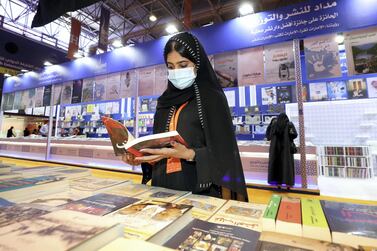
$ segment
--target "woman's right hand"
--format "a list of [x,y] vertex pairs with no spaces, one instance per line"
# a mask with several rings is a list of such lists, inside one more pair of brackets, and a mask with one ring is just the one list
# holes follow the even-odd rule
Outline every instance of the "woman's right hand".
[[135,156],[133,154],[127,153],[126,154],[122,156],[122,160],[126,163],[130,165],[136,166],[141,164],[143,162],[136,160],[135,161]]

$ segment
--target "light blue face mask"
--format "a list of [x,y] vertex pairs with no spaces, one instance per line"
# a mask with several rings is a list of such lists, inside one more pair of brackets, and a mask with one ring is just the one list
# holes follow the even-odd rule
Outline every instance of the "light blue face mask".
[[194,83],[196,76],[196,74],[194,70],[194,67],[187,67],[187,68],[168,70],[168,78],[173,85],[177,88],[181,90],[185,89],[189,87]]

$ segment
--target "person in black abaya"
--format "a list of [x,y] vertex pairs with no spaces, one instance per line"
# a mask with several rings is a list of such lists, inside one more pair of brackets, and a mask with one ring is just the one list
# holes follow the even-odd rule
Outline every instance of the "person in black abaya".
[[272,120],[268,127],[266,132],[267,140],[270,140],[269,158],[268,175],[268,183],[280,186],[280,185],[285,184],[289,188],[293,186],[295,182],[294,159],[293,154],[297,151],[293,141],[297,136],[297,132],[292,122],[291,123],[285,113],[281,113],[278,117]]
[[143,151],[152,155],[135,158],[129,153],[122,158],[127,163],[135,165],[142,164],[143,176],[143,183],[147,183],[152,178],[152,185],[179,190],[191,191],[196,194],[200,194],[231,199],[235,199],[247,201],[247,195],[244,176],[237,144],[226,98],[208,58],[203,48],[195,36],[186,32],[171,37],[165,46],[164,53],[165,62],[168,68],[168,85],[166,90],[159,98],[155,115],[153,133],[160,133],[173,130],[177,130],[187,143],[188,147],[173,141],[171,148],[153,149],[144,149]]

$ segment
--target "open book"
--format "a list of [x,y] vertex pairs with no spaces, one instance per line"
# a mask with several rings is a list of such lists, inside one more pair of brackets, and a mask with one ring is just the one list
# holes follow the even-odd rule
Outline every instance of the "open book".
[[156,148],[171,147],[170,142],[175,141],[186,146],[187,144],[177,131],[173,131],[162,133],[150,135],[138,138],[134,138],[124,125],[108,117],[102,117],[102,120],[107,130],[111,140],[114,150],[116,156],[122,155],[128,152],[136,156],[136,157],[140,157],[147,154],[140,152],[141,149],[150,148]]

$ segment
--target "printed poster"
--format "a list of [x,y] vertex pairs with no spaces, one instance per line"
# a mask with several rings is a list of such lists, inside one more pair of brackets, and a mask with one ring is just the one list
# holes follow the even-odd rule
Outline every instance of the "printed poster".
[[372,29],[361,30],[350,32],[345,33],[345,46],[347,58],[348,72],[349,75],[376,73],[377,71],[377,28],[370,28]]
[[62,89],[61,104],[71,104],[72,96],[72,82],[68,82],[64,84],[63,83]]
[[373,77],[375,78],[368,78],[367,81],[368,97],[371,98],[377,98],[377,77]]
[[94,94],[93,100],[96,101],[98,101],[105,100],[105,96],[107,77],[106,75],[102,75],[102,76],[95,77]]
[[72,104],[79,103],[81,103],[82,96],[83,80],[81,79],[79,80],[74,80],[73,82],[72,99]]
[[157,65],[155,68],[155,83],[154,94],[152,95],[156,95],[160,96],[167,88],[168,82],[168,71],[166,65],[162,64],[164,65]]
[[265,87],[261,88],[262,100],[262,105],[268,105],[277,104],[277,98],[276,87],[274,86],[270,87]]
[[334,81],[330,82],[327,82],[327,88],[328,96],[328,100],[338,100],[347,99],[348,97],[346,83],[343,81]]
[[265,82],[272,83],[277,83],[291,81],[295,80],[295,73],[294,75],[295,68],[294,61],[293,46],[292,42],[285,42],[287,43],[282,43],[270,45],[264,47],[265,59]]
[[227,52],[229,53],[225,53],[214,55],[214,69],[221,86],[224,88],[232,87],[236,87],[238,86],[237,71],[237,52]]
[[306,71],[308,80],[313,80],[317,79],[326,78],[341,77],[341,69],[339,55],[338,43],[336,42],[336,38],[337,34],[332,34],[330,35],[322,36],[318,37],[310,38],[304,40],[305,59]]
[[22,92],[21,101],[20,109],[25,110],[27,108],[32,108],[34,107],[35,93],[35,89],[33,88],[34,89],[25,90]]
[[87,102],[92,102],[93,100],[94,93],[94,89],[95,79],[94,78],[90,78],[88,79],[84,79],[83,82],[82,98],[82,102],[86,103]]
[[310,99],[312,101],[326,101],[328,98],[327,90],[327,86],[326,82],[320,82],[318,83],[309,83]]
[[4,95],[4,102],[3,109],[4,111],[8,111],[13,109],[14,100],[15,96],[15,93],[8,93]]
[[14,101],[13,110],[19,110],[21,106],[22,92],[23,91],[17,91],[19,92],[15,92]]
[[150,67],[146,68],[143,68],[138,70],[138,74],[139,82],[138,87],[139,89],[138,96],[148,96],[153,95],[153,92],[155,84],[155,71],[154,67]]
[[292,101],[292,87],[290,86],[278,86],[277,88],[276,86],[277,99],[277,103],[281,104],[284,103],[291,103]]
[[115,100],[120,98],[120,74],[118,73],[114,73],[116,74],[111,74],[107,76],[106,93],[106,100]]
[[43,106],[50,106],[51,100],[52,85],[48,85],[50,86],[46,86],[44,87],[43,102]]
[[56,85],[54,86],[53,97],[53,105],[59,105],[61,102],[62,89],[63,85]]
[[131,70],[133,71],[122,72],[120,78],[121,98],[131,97],[136,96],[137,80],[136,72],[135,70]]
[[35,89],[35,106],[33,107],[42,107],[43,105],[44,91],[44,87],[39,87]]
[[238,81],[240,86],[252,85],[262,83],[264,82],[264,75],[263,52],[263,47],[257,47],[255,48],[251,48],[238,51]]
[[347,87],[348,97],[351,99],[367,98],[366,82],[365,79],[350,79],[352,80],[348,80]]

